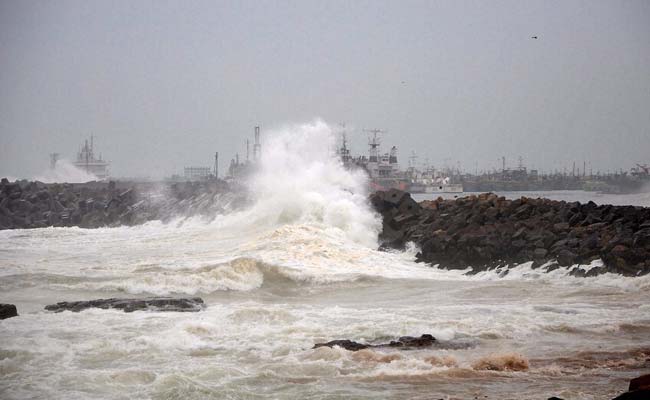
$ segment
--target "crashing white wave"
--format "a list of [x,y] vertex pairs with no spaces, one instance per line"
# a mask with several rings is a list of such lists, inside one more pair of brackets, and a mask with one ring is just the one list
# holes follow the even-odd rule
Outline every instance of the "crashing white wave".
[[339,231],[349,239],[370,246],[376,245],[377,235],[381,227],[381,221],[368,204],[366,176],[362,172],[346,170],[340,162],[330,151],[335,142],[335,137],[330,127],[322,121],[318,120],[309,124],[295,125],[271,131],[265,141],[261,158],[257,171],[247,182],[257,201],[250,215],[256,223],[266,221],[277,226],[295,224],[316,224],[327,230],[332,229]]
[[96,181],[99,179],[93,174],[82,170],[75,166],[68,160],[64,159],[57,160],[57,161],[54,169],[49,169],[45,171],[40,175],[31,179],[45,183],[82,183]]

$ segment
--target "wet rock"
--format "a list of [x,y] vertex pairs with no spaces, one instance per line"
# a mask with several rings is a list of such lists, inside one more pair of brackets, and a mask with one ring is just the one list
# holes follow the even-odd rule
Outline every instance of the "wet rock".
[[364,344],[345,339],[343,340],[335,340],[324,343],[316,343],[313,348],[338,346],[350,351],[356,351],[369,348],[396,347],[406,350],[407,349],[426,347],[432,346],[436,343],[436,339],[431,334],[424,334],[419,337],[405,336],[400,337],[398,340],[380,344]]
[[648,389],[641,389],[643,390],[630,391],[622,394],[613,399],[614,400],[646,400],[650,399],[650,390]]
[[545,259],[545,258],[548,253],[548,251],[544,248],[536,248],[533,253],[535,259]]
[[612,400],[645,400],[650,398],[650,374],[645,375],[632,379],[630,382],[628,391],[620,395]]
[[0,320],[18,316],[17,309],[15,305],[11,304],[0,304]]
[[562,266],[571,266],[575,264],[577,259],[577,255],[571,251],[566,249],[563,249],[558,252],[557,257],[557,262]]
[[332,347],[337,346],[345,349],[351,351],[356,351],[360,350],[365,349],[372,346],[363,344],[348,340],[334,340],[324,343],[319,343],[315,344],[313,348],[326,347]]
[[522,197],[511,201],[493,194],[473,195],[453,200],[438,199],[421,203],[419,208],[413,206],[409,194],[395,190],[375,192],[370,198],[373,206],[383,217],[383,229],[379,236],[382,249],[391,248],[402,249],[408,241],[416,243],[421,249],[415,260],[450,269],[463,269],[471,267],[473,273],[489,269],[502,268],[533,260],[536,266],[551,262],[555,266],[569,267],[576,264],[588,264],[599,258],[605,263],[605,268],[592,269],[589,273],[577,271],[576,275],[590,276],[606,272],[613,272],[635,277],[650,272],[650,209],[641,207],[599,206],[592,202],[584,204]]
[[415,337],[407,336],[400,337],[398,341],[391,341],[389,344],[390,347],[402,347],[406,348],[419,347],[427,347],[433,345],[436,340],[432,335],[428,334],[424,334],[419,337]]
[[131,312],[139,310],[167,311],[176,312],[194,312],[201,311],[204,307],[204,303],[202,299],[198,297],[190,298],[151,297],[150,298],[132,299],[123,299],[117,298],[101,299],[86,301],[62,302],[46,306],[45,310],[56,312],[68,311],[79,312],[89,308],[112,309],[120,309],[126,312]]
[[631,380],[629,386],[629,391],[642,390],[642,389],[646,390],[650,389],[650,374],[646,374],[638,377]]

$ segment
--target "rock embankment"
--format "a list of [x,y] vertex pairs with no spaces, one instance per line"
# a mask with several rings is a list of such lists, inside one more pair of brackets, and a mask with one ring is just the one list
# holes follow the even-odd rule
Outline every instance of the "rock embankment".
[[241,204],[244,196],[233,192],[225,182],[200,182],[158,183],[93,182],[84,184],[45,184],[40,182],[18,181],[12,183],[3,178],[0,182],[0,229],[16,229],[75,226],[86,228],[127,225],[136,225],[152,220],[168,220],[177,216],[210,215]]
[[383,248],[403,248],[407,242],[414,242],[422,250],[416,255],[417,260],[450,269],[464,269],[471,266],[474,272],[534,261],[533,267],[544,266],[549,269],[578,264],[586,264],[599,259],[604,262],[604,267],[587,269],[575,268],[570,271],[574,275],[589,276],[613,271],[630,277],[650,273],[650,208],[627,206],[597,205],[592,202],[584,203],[525,198],[511,200],[489,193],[450,200],[440,199],[416,203],[407,192],[392,190],[386,192],[380,191],[371,195],[371,203],[383,217],[383,229],[379,237]]

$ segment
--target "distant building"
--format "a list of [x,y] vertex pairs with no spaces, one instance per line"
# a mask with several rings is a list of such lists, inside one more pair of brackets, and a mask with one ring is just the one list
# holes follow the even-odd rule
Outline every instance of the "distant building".
[[208,167],[184,167],[184,176],[185,180],[192,181],[206,180],[210,178],[212,174],[212,168]]
[[109,176],[108,167],[110,163],[102,159],[101,153],[98,158],[95,158],[94,151],[94,138],[91,134],[90,146],[86,139],[84,145],[77,154],[77,158],[73,165],[78,168],[86,172],[95,176],[100,180],[106,180]]

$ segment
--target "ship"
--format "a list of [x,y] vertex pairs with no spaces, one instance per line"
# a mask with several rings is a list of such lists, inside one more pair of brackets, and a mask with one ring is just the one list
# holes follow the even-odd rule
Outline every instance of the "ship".
[[102,159],[101,152],[98,158],[95,158],[94,151],[94,138],[91,134],[90,145],[87,139],[86,139],[83,146],[77,154],[77,158],[72,164],[76,167],[86,172],[86,173],[94,175],[99,180],[106,180],[109,176],[108,167],[110,163]]
[[352,156],[347,145],[347,139],[345,129],[341,133],[341,147],[337,149],[337,154],[344,166],[349,169],[363,169],[369,177],[369,187],[370,191],[397,189],[415,193],[463,193],[463,185],[451,183],[449,176],[442,176],[431,168],[427,168],[423,171],[418,170],[413,164],[406,170],[402,170],[398,161],[396,146],[391,146],[389,153],[380,153],[380,134],[385,132],[378,129],[363,130],[368,133],[368,156]]
[[464,189],[462,184],[455,183],[451,183],[448,176],[444,177],[436,174],[436,171],[432,169],[427,169],[423,172],[415,171],[415,174],[411,180],[409,192],[414,193],[463,193]]

